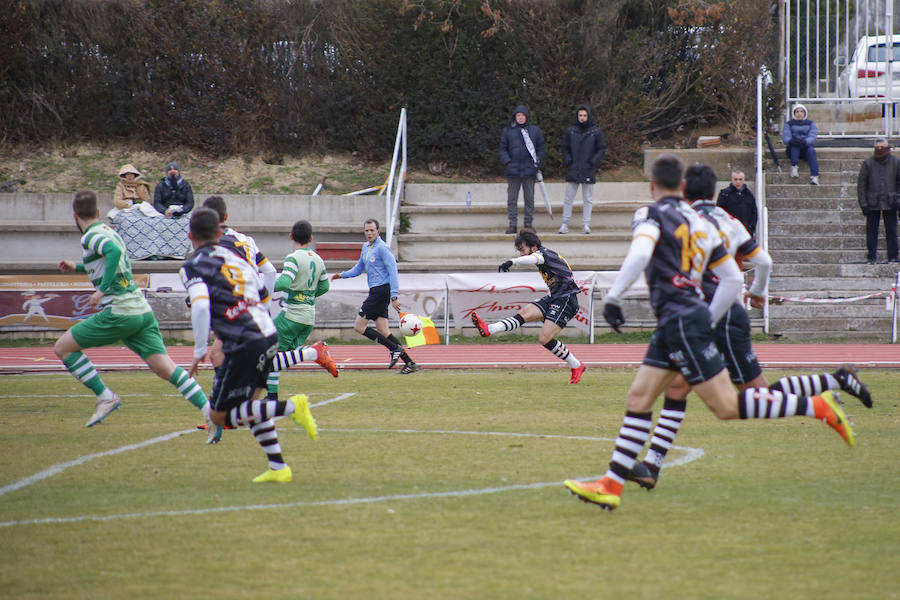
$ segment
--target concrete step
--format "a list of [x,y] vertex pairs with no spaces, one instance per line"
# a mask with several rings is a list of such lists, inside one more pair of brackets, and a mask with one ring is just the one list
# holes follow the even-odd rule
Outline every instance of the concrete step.
[[[506,259],[517,255],[513,245],[514,236],[500,233],[447,233],[443,234],[401,234],[397,236],[400,261],[433,261],[439,259],[451,259],[467,265],[472,260],[491,258],[498,264]],[[568,260],[582,260],[615,259],[622,261],[629,245],[631,236],[630,231],[587,235],[579,233],[563,235],[555,234],[540,234],[542,243],[557,252]]]
[[821,184],[817,186],[809,184],[808,180],[800,183],[782,184],[774,184],[766,187],[767,201],[767,206],[769,198],[789,198],[794,199],[817,198],[840,198],[849,197],[856,198],[856,190],[855,185],[841,184]]
[[835,198],[829,198],[817,196],[811,196],[794,198],[774,197],[768,196],[767,201],[767,208],[770,213],[784,210],[829,212],[834,211],[841,211],[858,214],[860,219],[864,219],[854,190],[853,194]]
[[873,318],[877,319],[890,318],[890,312],[886,310],[884,298],[878,298],[869,300],[863,300],[851,303],[824,304],[788,302],[780,305],[770,305],[769,310],[770,318],[774,316],[780,319],[809,319],[832,318]]
[[[399,272],[419,273],[487,272],[497,272],[498,265],[512,256],[501,256],[496,258],[485,257],[477,258],[469,258],[462,261],[455,257],[413,260],[398,260],[398,266]],[[618,271],[623,257],[566,257],[567,262],[573,271]],[[329,272],[333,271],[329,262]]]
[[806,223],[784,222],[770,222],[770,250],[774,247],[773,239],[779,242],[784,242],[788,248],[803,247],[798,245],[803,238],[825,237],[831,244],[840,245],[843,239],[852,238],[860,238],[865,239],[865,225],[861,223],[821,223],[810,222]]
[[866,251],[864,242],[861,248],[845,249],[787,250],[774,250],[770,252],[776,267],[786,264],[820,264],[835,265],[850,264],[861,266],[859,256]]
[[[789,165],[782,165],[783,171],[770,170],[765,172],[765,177],[767,188],[772,185],[801,185],[806,186],[810,185],[809,180],[810,176],[808,170],[801,171],[798,178],[791,178],[789,170]],[[820,172],[820,177],[819,184],[823,186],[832,185],[840,185],[846,183],[847,174],[842,172]],[[853,181],[855,184],[855,174]]]
[[812,262],[790,263],[775,263],[772,276],[783,277],[787,276],[816,278],[820,279],[831,278],[846,280],[857,278],[870,281],[873,283],[858,289],[870,289],[872,285],[884,280],[891,279],[893,274],[900,270],[900,263],[870,265],[858,262],[836,263],[816,263]]
[[774,324],[770,321],[770,334],[784,341],[794,341],[798,342],[807,341],[836,340],[835,341],[860,343],[864,342],[879,343],[890,343],[890,326],[886,330],[870,331],[860,331],[847,329],[842,321],[835,321],[835,330],[819,331],[812,331],[805,328],[800,323],[797,329],[787,328],[782,323]]
[[794,275],[773,275],[770,279],[770,295],[777,296],[795,296],[826,297],[830,294],[839,294],[846,296],[864,295],[869,293],[889,291],[893,285],[893,279],[875,279],[864,277],[847,277],[826,279],[814,277],[806,277]]
[[[485,204],[468,207],[456,205],[442,205],[437,203],[425,205],[404,205],[401,210],[401,214],[409,218],[409,233],[428,234],[450,232],[481,232],[485,233],[505,231],[508,221],[506,204]],[[598,233],[607,232],[630,232],[633,212],[646,203],[638,202],[603,202],[593,204],[591,218],[591,228]],[[541,236],[557,232],[561,224],[562,207],[554,207],[554,215],[552,219],[546,211],[545,206],[535,206],[533,226]],[[569,225],[571,232],[580,233],[582,229],[583,203],[579,201],[574,207]],[[523,223],[524,207],[520,202],[518,222]]]
[[[496,183],[426,184],[407,184],[404,189],[404,208],[409,205],[437,205],[466,206],[466,193],[470,193],[473,207],[495,204],[505,206],[507,197],[507,183]],[[593,196],[594,203],[613,202],[651,202],[649,184],[646,182],[599,182],[594,185]],[[565,182],[544,182],[553,207],[562,207],[565,191]],[[536,207],[543,204],[543,198],[537,185],[534,193]],[[580,188],[576,200],[577,204],[581,198]]]
[[789,330],[795,334],[804,334],[814,337],[829,335],[836,337],[842,336],[850,333],[865,334],[889,339],[891,326],[890,317],[885,317],[880,319],[869,317],[839,317],[823,316],[816,319],[794,319],[790,318],[778,319],[770,319],[770,328],[773,333],[783,333]]
[[[803,259],[795,260],[790,259],[790,254],[780,254],[786,252],[799,252],[813,250],[860,250],[865,251],[866,245],[864,235],[855,236],[855,235],[839,236],[815,234],[811,235],[772,235],[770,228],[769,245],[769,252],[774,258],[776,262],[803,262]],[[823,229],[835,230],[839,234],[845,226],[823,225]]]

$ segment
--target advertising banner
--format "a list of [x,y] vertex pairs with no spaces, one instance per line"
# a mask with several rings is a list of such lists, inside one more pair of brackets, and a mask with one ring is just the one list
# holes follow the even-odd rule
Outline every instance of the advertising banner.
[[[55,329],[67,329],[76,322],[99,311],[95,308],[88,306],[88,300],[95,290],[84,274],[74,275],[0,276],[0,327],[21,326]],[[146,287],[148,280],[147,275],[137,275],[134,280],[141,287]]]
[[[398,298],[403,311],[423,316],[434,317],[435,313],[443,304],[446,291],[446,274],[408,274],[400,273],[399,278],[399,291]],[[330,289],[326,296],[329,302],[341,303],[347,306],[349,323],[352,322],[368,292],[367,276],[363,274],[356,278],[332,280]],[[399,320],[399,315],[392,309],[389,309],[389,318],[394,325]]]
[[[490,323],[513,315],[525,305],[549,293],[548,288],[537,271],[518,273],[455,273],[446,275],[450,306],[454,321],[453,326],[458,328],[471,323],[471,313],[477,311],[481,317]],[[589,333],[593,323],[592,291],[595,283],[595,271],[575,271],[573,276],[580,289],[578,295],[579,309],[575,316],[568,324]]]

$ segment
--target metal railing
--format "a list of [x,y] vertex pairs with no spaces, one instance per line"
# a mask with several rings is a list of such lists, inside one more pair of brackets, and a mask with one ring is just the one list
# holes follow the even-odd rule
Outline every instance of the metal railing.
[[389,177],[386,184],[385,221],[386,243],[391,248],[395,232],[399,228],[399,211],[404,182],[406,178],[408,149],[407,132],[407,109],[402,107],[400,115]]
[[900,67],[893,67],[895,53],[900,59],[900,35],[893,35],[893,0],[781,0],[779,6],[781,47],[780,51],[779,78],[783,82],[786,111],[795,103],[807,104],[809,117],[817,122],[820,137],[888,137],[899,134],[900,122],[897,118],[896,105],[900,98]]

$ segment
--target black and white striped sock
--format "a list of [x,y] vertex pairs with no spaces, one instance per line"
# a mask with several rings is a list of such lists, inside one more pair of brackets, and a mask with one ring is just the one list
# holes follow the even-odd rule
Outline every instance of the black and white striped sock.
[[655,426],[648,451],[645,457],[644,461],[659,470],[679,431],[685,416],[686,406],[686,400],[678,400],[666,397],[663,408]]
[[249,428],[257,442],[262,448],[266,454],[269,464],[269,468],[273,470],[278,470],[282,469],[286,466],[283,458],[274,419],[269,419],[253,425]]

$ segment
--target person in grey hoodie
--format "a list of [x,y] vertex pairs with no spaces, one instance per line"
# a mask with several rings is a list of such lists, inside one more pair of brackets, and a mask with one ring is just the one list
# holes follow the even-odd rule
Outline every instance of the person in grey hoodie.
[[592,207],[592,196],[598,166],[606,151],[605,139],[600,129],[592,123],[589,107],[583,105],[577,107],[574,124],[568,127],[565,133],[562,147],[563,163],[567,168],[562,224],[558,232],[560,234],[568,233],[568,225],[572,214],[573,202],[579,186],[582,188],[583,205],[583,230],[586,235],[591,233],[590,226]]
[[520,104],[514,109],[512,121],[502,131],[499,148],[499,156],[504,168],[508,184],[507,193],[507,204],[509,225],[505,234],[517,234],[518,209],[517,209],[519,189],[523,189],[524,203],[524,227],[532,228],[534,209],[534,185],[540,166],[546,158],[546,143],[542,132],[539,127],[528,122],[530,115],[528,107]]

